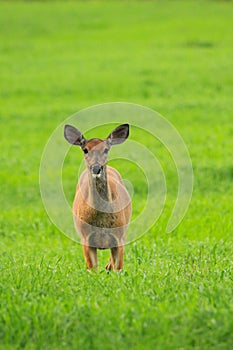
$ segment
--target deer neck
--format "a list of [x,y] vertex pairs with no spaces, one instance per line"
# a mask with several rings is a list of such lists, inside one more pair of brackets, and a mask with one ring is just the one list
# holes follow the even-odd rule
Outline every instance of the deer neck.
[[109,189],[107,177],[107,167],[105,166],[102,171],[101,177],[96,177],[94,178],[90,173],[89,175],[89,179],[92,203],[94,208],[98,208],[102,205],[104,210],[104,203],[108,204],[110,201]]

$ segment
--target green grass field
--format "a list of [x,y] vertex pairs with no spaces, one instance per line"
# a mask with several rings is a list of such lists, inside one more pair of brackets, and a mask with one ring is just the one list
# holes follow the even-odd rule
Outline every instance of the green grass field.
[[[233,4],[228,1],[151,1],[15,2],[0,2],[0,94],[1,116],[1,160],[0,293],[0,349],[138,349],[171,349],[230,350],[233,343],[232,292],[233,168],[232,47],[232,26]],[[195,180],[192,201],[185,219],[173,233],[167,235],[165,228],[173,206],[177,189],[177,174],[168,153],[148,139],[141,139],[158,157],[164,166],[168,185],[168,194],[164,212],[154,227],[141,239],[126,247],[124,272],[106,274],[104,267],[110,252],[100,251],[99,273],[95,274],[86,272],[81,246],[65,237],[49,220],[41,202],[39,186],[39,167],[43,148],[53,130],[66,118],[84,107],[110,101],[125,101],[144,105],[156,110],[168,119],[179,131],[188,147],[192,160]],[[72,200],[75,189],[75,172],[78,166],[73,160],[79,150],[72,148],[66,166],[67,193]],[[128,175],[135,185],[134,213],[140,210],[140,201],[143,197],[137,172],[132,168]],[[121,172],[125,171],[124,163],[117,165]]]

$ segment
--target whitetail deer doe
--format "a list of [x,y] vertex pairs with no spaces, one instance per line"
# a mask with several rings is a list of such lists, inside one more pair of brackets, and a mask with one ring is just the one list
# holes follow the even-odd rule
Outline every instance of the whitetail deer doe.
[[114,168],[107,166],[108,158],[108,153],[112,145],[116,145],[125,141],[129,134],[129,124],[123,124],[114,129],[107,138],[103,140],[98,138],[87,140],[78,129],[69,125],[65,125],[64,136],[69,143],[80,146],[84,153],[86,169],[81,175],[77,186],[76,193],[73,205],[73,211],[74,221],[76,229],[80,235],[84,255],[88,269],[97,268],[97,249],[111,249],[111,257],[106,269],[122,270],[123,266],[123,261],[124,247],[126,240],[126,232],[131,216],[131,199],[124,185],[120,175]]

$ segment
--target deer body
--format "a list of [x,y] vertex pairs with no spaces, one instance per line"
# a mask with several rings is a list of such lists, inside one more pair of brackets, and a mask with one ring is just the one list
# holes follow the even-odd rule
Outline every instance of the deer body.
[[80,235],[83,248],[84,255],[88,269],[97,268],[97,249],[111,249],[111,257],[106,269],[114,269],[119,270],[123,268],[123,261],[124,247],[126,240],[126,232],[131,216],[131,200],[119,173],[113,168],[107,165],[107,155],[111,146],[123,142],[128,136],[128,124],[124,124],[115,129],[106,140],[96,139],[86,140],[83,136],[80,131],[70,126],[65,126],[65,137],[70,143],[78,145],[83,149],[85,155],[86,169],[81,175],[77,186],[75,198],[73,204],[73,211],[74,221],[76,229]]

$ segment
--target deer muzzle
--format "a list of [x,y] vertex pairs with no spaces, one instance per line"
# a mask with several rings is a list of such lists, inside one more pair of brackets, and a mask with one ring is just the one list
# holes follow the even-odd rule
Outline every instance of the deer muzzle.
[[92,166],[91,167],[91,172],[93,177],[100,177],[102,172],[103,168],[101,165],[97,164],[96,164]]

